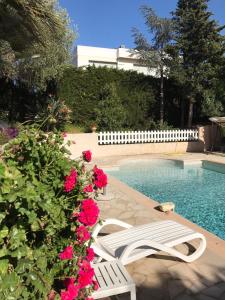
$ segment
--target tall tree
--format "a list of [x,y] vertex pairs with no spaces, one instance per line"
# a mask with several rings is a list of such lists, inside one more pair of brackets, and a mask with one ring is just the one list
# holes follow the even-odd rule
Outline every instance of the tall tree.
[[213,107],[216,100],[213,96],[213,86],[215,85],[223,56],[224,52],[224,39],[219,32],[224,28],[219,26],[211,17],[213,15],[208,10],[208,0],[179,0],[174,14],[175,32],[175,37],[177,54],[180,58],[180,66],[182,74],[184,88],[188,105],[188,127],[192,127],[193,113],[193,109],[194,105],[203,106],[205,105],[209,107],[209,102],[211,102],[211,106]]
[[[29,0],[0,0],[0,40],[7,41],[10,45],[13,51],[17,53],[23,52],[26,47],[30,48],[30,45],[34,42],[38,42],[43,45],[47,43],[47,39],[46,33],[48,33],[48,38],[51,38],[51,35],[57,34],[58,28],[63,26],[63,25],[59,16],[53,8],[57,2],[53,0],[41,0],[37,1]],[[45,36],[43,33],[44,30]]]
[[[37,103],[48,86],[49,82],[53,82],[59,76],[61,68],[65,63],[70,62],[70,52],[75,33],[70,29],[70,21],[68,15],[64,9],[60,8],[57,0],[41,0],[37,1],[31,0],[0,0],[0,79],[2,83],[0,87],[1,91],[0,96],[0,109],[9,111],[9,119],[17,119],[15,113],[19,114],[23,116],[27,106],[33,106],[32,97]],[[2,90],[4,87],[7,97],[7,102]],[[16,106],[22,112],[15,111]]]
[[66,11],[60,8],[58,4],[58,0],[41,0],[37,1],[29,0],[0,0],[0,75],[8,77],[16,72],[19,78],[27,81],[31,81],[35,84],[39,83],[42,77],[47,78],[56,73],[56,67],[69,59],[70,49],[74,36],[72,31],[69,26],[70,22]]
[[173,36],[173,23],[171,19],[158,17],[155,13],[151,7],[144,5],[140,9],[144,17],[145,21],[148,31],[153,37],[150,43],[148,42],[146,38],[138,29],[134,28],[133,31],[133,35],[136,46],[136,50],[138,50],[140,55],[141,59],[145,65],[147,64],[149,68],[155,68],[156,72],[160,77],[160,124],[162,125],[164,121],[164,79],[167,74],[169,69],[170,58],[166,52],[167,46],[172,42]]

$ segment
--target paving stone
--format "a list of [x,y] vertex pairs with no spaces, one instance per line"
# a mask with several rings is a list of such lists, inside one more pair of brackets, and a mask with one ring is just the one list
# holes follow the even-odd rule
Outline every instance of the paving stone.
[[155,288],[148,287],[144,287],[142,286],[137,289],[137,300],[170,300],[170,297],[165,288],[153,287]]
[[177,296],[174,300],[194,300],[197,299],[193,296],[188,295],[184,294],[182,295]]
[[217,270],[218,269],[213,266],[208,265],[210,261],[206,264],[198,264],[196,261],[196,264],[190,265],[190,267],[201,280],[205,285],[210,286],[217,283],[221,281],[221,280],[219,277],[219,275]]
[[139,286],[146,280],[146,275],[138,273],[132,273],[132,277],[136,285]]
[[190,282],[192,283],[188,290],[189,293],[193,293],[195,294],[203,291],[206,287],[201,281],[198,280]]
[[206,295],[200,294],[202,295],[198,295],[197,298],[197,300],[214,300],[219,298],[217,298],[211,297]]
[[208,296],[212,296],[213,297],[218,298],[223,294],[223,290],[221,289],[217,286],[212,286],[202,291],[202,294],[204,294]]
[[123,213],[119,214],[119,219],[123,220],[124,219],[133,218],[135,214],[135,212],[133,211],[127,211],[125,212],[121,212]]
[[168,284],[170,280],[169,275],[167,274],[150,274],[146,276],[146,279],[144,283],[143,282],[143,286],[147,287],[151,289],[160,289],[158,290],[166,289],[167,292],[168,290]]
[[223,293],[219,299],[220,300],[225,300],[225,293]]
[[177,251],[179,251],[184,254],[187,255],[189,254],[189,247],[185,244],[181,244],[174,247]]
[[198,280],[198,277],[193,269],[189,268],[190,267],[186,264],[181,262],[177,264],[168,268],[168,269],[170,273],[174,279],[188,279],[192,281]]
[[217,287],[223,291],[224,293],[225,291],[225,282],[221,282],[217,284],[216,287]]
[[149,274],[167,274],[169,273],[167,268],[160,262],[160,260],[155,259],[150,256],[151,257],[145,258],[144,258],[136,262],[135,271],[140,273],[148,275]]
[[169,294],[171,298],[171,300],[172,300],[186,290],[186,286],[184,285],[183,281],[179,280],[170,280],[168,283]]

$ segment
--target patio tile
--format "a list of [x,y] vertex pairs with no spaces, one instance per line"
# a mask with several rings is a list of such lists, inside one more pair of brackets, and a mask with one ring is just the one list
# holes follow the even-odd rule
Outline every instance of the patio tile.
[[219,299],[220,300],[224,300],[225,298],[225,293],[223,293]]
[[184,294],[182,295],[180,295],[173,300],[194,300],[197,299],[193,296],[188,295]]
[[181,278],[185,279],[189,279],[193,281],[198,280],[198,276],[196,274],[195,270],[193,270],[186,264],[182,262],[181,262],[177,264],[168,268],[168,269],[170,273],[174,279],[181,279]]
[[214,286],[210,287],[202,291],[202,294],[213,297],[218,298],[223,294],[223,290],[221,289],[217,286]]
[[218,298],[208,296],[206,295],[201,295],[203,294],[197,296],[197,300],[214,300]]
[[170,280],[168,283],[168,288],[170,297],[172,300],[176,298],[179,295],[184,294],[182,293],[186,291],[188,285],[190,285],[192,284],[188,281],[184,283],[185,282],[177,279],[173,280]]
[[225,282],[220,282],[222,283],[219,283],[215,286],[217,287],[223,291],[224,293],[225,291]]
[[118,217],[124,220],[131,218],[133,218],[135,214],[135,212],[133,211],[124,211],[126,212],[122,212],[121,214],[118,214]]

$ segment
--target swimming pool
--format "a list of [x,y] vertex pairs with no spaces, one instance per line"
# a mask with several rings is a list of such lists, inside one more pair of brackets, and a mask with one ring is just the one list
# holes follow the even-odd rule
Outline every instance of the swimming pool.
[[169,160],[141,160],[122,164],[118,170],[108,170],[107,172],[137,190],[149,197],[160,202],[164,202],[171,201],[175,203],[177,212],[188,219],[225,240],[225,167],[220,165],[208,162],[201,164],[190,165],[184,166],[181,162]]

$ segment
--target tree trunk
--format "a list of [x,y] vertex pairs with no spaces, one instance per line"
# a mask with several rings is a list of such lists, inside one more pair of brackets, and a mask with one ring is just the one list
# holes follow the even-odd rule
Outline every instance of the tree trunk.
[[189,104],[188,119],[188,128],[191,128],[192,124],[193,114],[193,105],[194,103],[193,98],[191,95],[189,98]]
[[164,121],[164,78],[163,74],[164,76],[163,68],[161,68],[160,71],[160,125],[163,125]]
[[181,98],[180,101],[180,107],[181,105],[180,109],[181,115],[180,124],[181,128],[184,128],[184,122],[185,108],[185,103],[183,98]]

